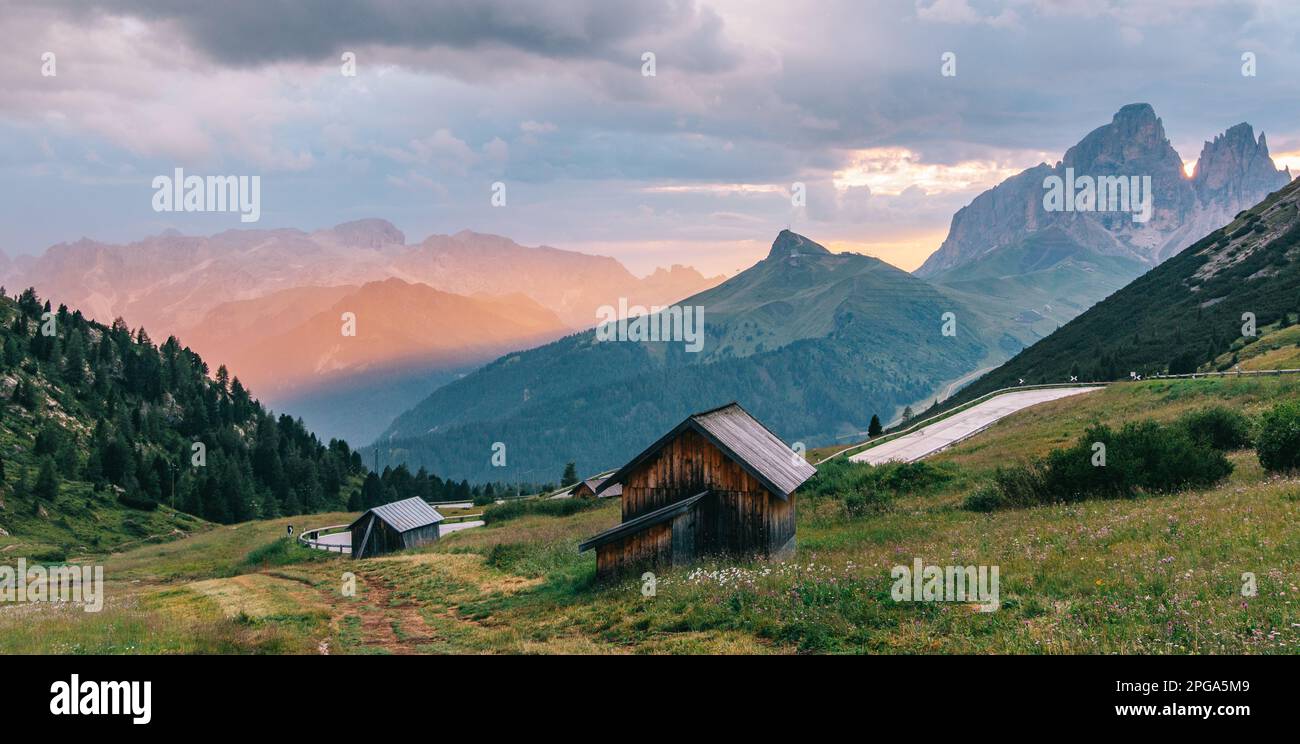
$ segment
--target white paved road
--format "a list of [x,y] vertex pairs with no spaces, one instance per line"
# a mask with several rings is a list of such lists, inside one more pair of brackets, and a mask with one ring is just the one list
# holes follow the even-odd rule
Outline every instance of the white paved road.
[[930,455],[974,434],[998,420],[1018,411],[1037,404],[1101,389],[1097,387],[1073,387],[1069,388],[1052,388],[1005,393],[906,435],[851,456],[851,461],[877,464],[888,461],[914,461]]

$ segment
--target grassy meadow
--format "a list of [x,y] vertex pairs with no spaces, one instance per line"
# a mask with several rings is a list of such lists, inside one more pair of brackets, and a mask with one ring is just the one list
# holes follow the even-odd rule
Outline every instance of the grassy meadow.
[[[309,526],[347,522],[346,513],[220,526],[175,542],[132,549],[103,558],[109,583],[107,608],[97,615],[51,605],[0,607],[0,652],[145,653],[1122,653],[1292,653],[1300,648],[1300,477],[1268,475],[1248,448],[1228,454],[1235,471],[1216,487],[1175,494],[977,513],[960,508],[965,496],[986,482],[996,467],[1026,460],[1071,443],[1094,421],[1114,426],[1142,419],[1169,420],[1216,403],[1253,415],[1282,399],[1300,399],[1300,378],[1154,380],[1116,386],[1024,410],[917,467],[824,465],[822,481],[800,490],[797,556],[788,562],[712,562],[660,572],[653,596],[643,596],[640,580],[599,587],[592,553],[577,554],[577,542],[619,521],[616,500],[572,513],[518,511],[479,528],[453,533],[429,549],[361,561],[306,550],[283,538],[285,522]],[[935,565],[998,565],[1001,609],[986,614],[962,603],[908,603],[892,601],[890,569],[918,558]],[[1242,596],[1243,573],[1256,575],[1257,596]]]

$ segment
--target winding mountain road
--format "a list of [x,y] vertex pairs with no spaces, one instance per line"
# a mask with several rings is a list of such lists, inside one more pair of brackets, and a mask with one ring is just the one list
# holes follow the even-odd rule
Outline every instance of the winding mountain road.
[[850,461],[877,464],[890,461],[915,461],[946,448],[982,430],[998,420],[1016,412],[1040,403],[1101,389],[1097,387],[1069,387],[1040,389],[1005,393],[910,433],[851,456]]

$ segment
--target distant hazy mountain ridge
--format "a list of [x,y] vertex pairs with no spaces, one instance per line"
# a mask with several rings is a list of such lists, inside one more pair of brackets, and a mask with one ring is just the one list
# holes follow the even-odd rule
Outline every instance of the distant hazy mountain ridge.
[[[512,349],[526,348],[596,324],[596,309],[624,297],[643,304],[665,304],[720,282],[681,265],[638,279],[615,259],[546,247],[524,247],[506,238],[464,231],[451,236],[434,235],[412,246],[394,225],[379,219],[364,219],[309,233],[297,230],[232,230],[208,237],[185,236],[172,231],[122,246],[86,240],[52,246],[42,255],[0,264],[0,279],[9,286],[31,286],[105,324],[119,317],[158,336],[174,334],[214,364],[228,363],[269,405],[301,415],[323,435],[367,441],[437,384]],[[340,314],[346,310],[358,314],[357,337],[342,337]],[[368,399],[357,397],[356,388],[363,383],[373,389]]]

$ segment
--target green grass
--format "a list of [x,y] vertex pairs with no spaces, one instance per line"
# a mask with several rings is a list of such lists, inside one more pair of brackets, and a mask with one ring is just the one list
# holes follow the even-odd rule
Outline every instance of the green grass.
[[547,499],[513,500],[487,506],[483,511],[483,520],[489,524],[499,523],[532,514],[554,516],[567,516],[600,507],[600,501],[593,499],[566,498],[562,499]]
[[[349,522],[357,515],[348,513],[324,513],[249,522],[233,525],[217,525],[206,531],[185,540],[139,548],[105,558],[105,569],[110,579],[178,581],[232,576],[261,568],[259,557],[269,557],[282,550],[287,554],[321,561],[316,555],[298,553],[287,545],[280,547],[278,543],[285,543],[286,526],[293,524],[297,536],[304,528]],[[321,557],[338,559],[338,554],[322,553]],[[284,562],[268,562],[268,566],[284,565]]]
[[[1232,475],[1214,487],[1165,495],[974,513],[959,505],[1002,464],[1026,460],[1075,440],[1092,422],[1169,421],[1216,403],[1253,415],[1283,400],[1300,400],[1300,380],[1229,378],[1129,383],[1023,410],[919,467],[831,466],[798,501],[798,552],[789,562],[717,561],[659,571],[655,596],[643,596],[638,579],[604,588],[594,582],[594,557],[576,550],[578,542],[618,522],[620,506],[611,500],[569,516],[532,514],[453,534],[425,549],[380,559],[279,561],[293,553],[273,546],[286,520],[218,528],[168,545],[142,547],[109,560],[110,572],[142,583],[126,595],[110,593],[110,607],[98,618],[27,610],[20,620],[0,608],[0,650],[68,650],[130,652],[459,653],[1296,653],[1300,638],[1300,477],[1266,474],[1249,448],[1231,452]],[[983,614],[964,604],[894,602],[890,569],[916,559],[935,565],[998,565],[1002,609]],[[873,508],[854,515],[846,509],[847,495],[862,488],[890,494]],[[359,591],[349,598],[338,591],[343,571],[355,572]],[[1242,597],[1243,573],[1256,575],[1258,596]],[[320,524],[346,521],[346,515],[320,515]]]

